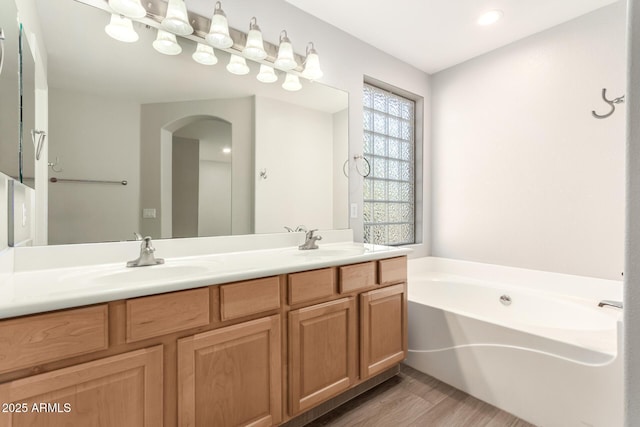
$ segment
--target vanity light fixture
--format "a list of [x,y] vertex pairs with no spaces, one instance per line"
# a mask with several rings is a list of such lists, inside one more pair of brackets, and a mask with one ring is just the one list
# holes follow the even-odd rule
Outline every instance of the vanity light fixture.
[[296,91],[301,90],[302,86],[297,75],[289,73],[287,73],[286,78],[283,84],[282,83],[282,88],[288,91]]
[[192,26],[189,23],[186,5],[184,0],[169,0],[168,3],[166,16],[161,23],[161,28],[174,34],[184,36],[192,34],[194,30]]
[[293,48],[291,43],[287,35],[286,30],[283,30],[280,34],[278,53],[277,57],[274,63],[275,66],[281,69],[286,70],[290,70],[295,69],[298,65],[294,58]]
[[215,55],[213,48],[210,46],[202,43],[198,43],[197,46],[196,51],[192,54],[192,58],[197,62],[204,65],[214,65],[218,63],[218,59]]
[[133,18],[142,18],[146,16],[146,10],[141,4],[141,0],[109,0],[108,3],[109,7],[117,14],[122,15],[126,17]]
[[264,48],[263,40],[261,31],[257,23],[257,19],[253,16],[250,21],[250,29],[247,37],[247,41],[242,53],[246,58],[254,60],[261,60],[267,58],[267,53]]
[[205,39],[208,43],[217,48],[224,49],[232,47],[234,43],[229,33],[228,22],[225,14],[221,7],[221,3],[219,0],[215,5],[214,13],[212,18],[209,32],[205,37]]
[[301,75],[305,78],[311,80],[315,80],[319,79],[324,75],[320,67],[319,58],[317,51],[315,50],[313,42],[311,42],[307,45],[306,54],[306,58],[304,64],[305,65]]
[[245,75],[249,73],[250,69],[246,62],[245,58],[234,54],[231,54],[230,60],[226,68],[230,73],[238,75]]
[[163,54],[170,55],[177,55],[181,53],[182,49],[178,43],[174,34],[168,32],[158,28],[157,37],[155,41],[154,41],[152,45],[154,49]]
[[139,37],[133,27],[132,21],[129,18],[115,14],[112,14],[109,24],[105,26],[105,31],[108,35],[116,40],[129,43],[138,41]]
[[503,11],[495,9],[497,10],[492,10],[485,13],[480,16],[477,21],[477,25],[485,26],[493,24],[500,20],[504,15]]
[[261,64],[259,72],[256,77],[260,82],[267,83],[271,83],[276,82],[278,78],[273,68],[267,65]]

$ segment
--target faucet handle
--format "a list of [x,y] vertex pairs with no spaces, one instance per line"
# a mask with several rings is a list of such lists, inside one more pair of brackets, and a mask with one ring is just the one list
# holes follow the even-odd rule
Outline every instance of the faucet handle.
[[133,233],[135,237],[136,242],[137,241],[139,241],[143,240],[143,239],[142,235],[138,232],[135,232],[135,230]]
[[318,231],[318,229],[314,229],[306,231],[306,239],[312,239],[314,236],[314,232]]

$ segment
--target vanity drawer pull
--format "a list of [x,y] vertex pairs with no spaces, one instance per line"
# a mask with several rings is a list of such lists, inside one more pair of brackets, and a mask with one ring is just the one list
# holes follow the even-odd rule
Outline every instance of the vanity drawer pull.
[[192,290],[175,292],[153,296],[131,299],[126,301],[126,342],[130,343],[175,332],[209,324],[209,288],[199,288]]
[[0,372],[6,372],[96,351],[108,349],[108,309],[107,304],[95,306],[0,321]]
[[379,277],[379,281],[380,285],[385,285],[397,283],[403,283],[407,281],[407,257],[405,256],[393,258],[378,261]]
[[220,312],[222,321],[234,319],[280,308],[280,286],[278,277],[269,277],[271,278],[259,279],[220,286]]
[[335,271],[331,268],[327,268],[311,271],[289,274],[288,279],[289,291],[288,289],[289,304],[292,305],[309,301],[332,297],[335,293]]
[[341,294],[370,288],[376,286],[376,265],[374,261],[370,262],[346,266],[340,267],[339,271],[340,279],[340,292]]

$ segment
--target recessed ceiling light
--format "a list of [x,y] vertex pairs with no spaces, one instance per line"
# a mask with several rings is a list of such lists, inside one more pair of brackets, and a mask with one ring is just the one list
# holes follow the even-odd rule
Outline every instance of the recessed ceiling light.
[[504,13],[500,10],[491,10],[481,15],[477,20],[477,24],[483,26],[490,25],[495,23],[503,17]]
[[224,147],[222,151],[223,153],[227,154],[231,153],[231,148],[227,147]]

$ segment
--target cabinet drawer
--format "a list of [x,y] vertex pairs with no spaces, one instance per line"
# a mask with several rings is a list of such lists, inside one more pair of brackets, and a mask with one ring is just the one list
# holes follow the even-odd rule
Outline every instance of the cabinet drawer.
[[209,325],[209,288],[200,288],[198,289],[190,290],[133,299],[126,301],[126,342],[134,342],[195,327]]
[[379,273],[379,285],[385,285],[397,283],[403,283],[407,281],[407,256],[381,260],[378,263]]
[[84,308],[67,310],[53,313],[36,315],[15,319],[0,321],[0,372],[5,372],[101,350],[108,348],[108,309],[106,304]]
[[339,268],[340,286],[340,293],[345,293],[370,288],[376,285],[376,267],[375,262],[368,262],[359,264],[344,266]]
[[335,274],[332,268],[322,269],[290,274],[288,282],[289,286],[289,304],[293,305],[298,303],[316,300],[333,296],[335,293]]
[[280,308],[280,289],[278,277],[269,277],[271,278],[260,279],[220,286],[221,321],[223,321],[242,317]]

